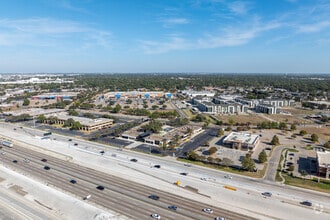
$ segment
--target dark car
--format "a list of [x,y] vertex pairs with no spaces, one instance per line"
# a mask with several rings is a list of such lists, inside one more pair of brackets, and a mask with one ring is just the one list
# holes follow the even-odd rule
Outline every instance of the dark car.
[[72,139],[68,139],[68,141],[72,141]]
[[103,149],[101,152],[100,150],[100,154],[104,154],[105,152]]
[[155,168],[161,168],[161,166],[159,165],[154,165]]
[[15,163],[19,162],[16,160],[11,161],[14,163]]
[[304,202],[300,202],[301,205],[310,206],[312,206],[312,202],[308,201],[302,201]]
[[167,207],[170,209],[176,211],[177,210],[177,206],[172,205]]
[[104,190],[106,188],[104,186],[100,185],[95,188],[99,190]]
[[263,192],[262,195],[267,197],[271,197],[272,195],[272,193],[268,192]]
[[41,159],[42,162],[47,162],[47,159],[43,159],[45,158]]
[[156,195],[151,195],[147,197],[154,200],[159,200],[160,197]]
[[78,143],[74,143],[74,146],[78,146]]
[[69,181],[71,182],[69,183],[76,184],[77,182],[77,181],[73,179]]
[[50,167],[48,166],[44,166],[45,171],[46,170],[50,170]]
[[182,175],[187,176],[189,174],[184,172],[179,174]]
[[134,158],[129,161],[135,162],[139,161],[138,160]]

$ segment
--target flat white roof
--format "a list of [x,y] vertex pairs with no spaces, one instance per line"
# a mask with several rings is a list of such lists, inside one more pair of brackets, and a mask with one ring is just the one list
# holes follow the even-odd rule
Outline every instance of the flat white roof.
[[77,121],[81,123],[81,125],[88,126],[97,126],[97,125],[106,123],[113,122],[113,119],[103,118],[92,119],[83,117],[72,116],[67,114],[68,113],[62,113],[58,114],[54,114],[53,116],[54,116],[61,120],[69,120],[67,119],[71,118],[75,121]]
[[319,166],[323,166],[322,167],[326,166],[330,166],[330,151],[317,151],[317,155]]
[[235,132],[231,132],[224,140],[224,141],[231,142],[237,142],[249,144],[255,144],[258,139],[259,139],[259,135],[254,135],[250,133],[245,133]]

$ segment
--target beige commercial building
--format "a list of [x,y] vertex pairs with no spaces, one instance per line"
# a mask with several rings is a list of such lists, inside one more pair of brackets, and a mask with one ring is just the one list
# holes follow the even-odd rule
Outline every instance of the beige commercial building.
[[235,132],[231,132],[223,141],[224,145],[228,146],[234,149],[243,150],[254,150],[255,147],[259,144],[260,140],[259,135],[254,135],[250,133],[245,133]]
[[318,150],[317,152],[318,170],[318,176],[323,177],[327,179],[330,179],[330,151],[322,150]]
[[[82,126],[80,129],[80,130],[85,131],[92,131],[109,128],[113,125],[113,119],[101,118],[93,119],[68,115],[66,113],[62,113],[60,114],[56,114],[52,115],[52,119],[55,123],[56,124],[65,124],[66,121],[71,118],[72,119],[75,121],[79,122]],[[45,121],[47,122],[51,121],[50,117]]]

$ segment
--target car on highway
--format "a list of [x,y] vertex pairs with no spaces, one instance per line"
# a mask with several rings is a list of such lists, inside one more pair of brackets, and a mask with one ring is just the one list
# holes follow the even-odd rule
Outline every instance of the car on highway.
[[99,185],[95,188],[99,190],[104,190],[106,188],[104,186],[100,185]]
[[30,160],[26,158],[25,157],[24,162],[29,163],[30,161]]
[[184,164],[184,166],[191,167],[193,165],[189,164]]
[[83,200],[86,200],[90,198],[91,196],[92,195],[88,195],[84,197]]
[[47,162],[47,159],[44,158],[40,160],[43,162]]
[[159,165],[154,165],[155,168],[161,168],[161,166]]
[[74,143],[74,146],[78,146],[78,143]]
[[11,161],[14,163],[18,163],[18,161],[16,160]]
[[272,195],[272,193],[270,192],[263,192],[262,195],[267,197],[271,197]]
[[302,205],[308,206],[312,206],[312,202],[308,201],[303,201],[299,203]]
[[207,213],[212,214],[213,212],[214,211],[210,208],[203,208],[202,211]]
[[104,154],[105,152],[106,151],[102,150],[101,149],[100,154]]
[[77,183],[77,181],[73,179],[72,180],[71,178],[70,183],[75,184]]
[[220,216],[216,217],[215,216],[214,220],[226,220],[226,218],[222,217],[218,217]]
[[189,174],[185,172],[179,174],[182,175],[187,176]]
[[50,170],[50,167],[48,166],[44,166],[45,171],[46,170]]
[[156,195],[151,195],[147,197],[154,200],[159,200],[160,197]]
[[160,215],[155,213],[154,213],[150,215],[152,216],[151,217],[154,219],[161,219]]
[[176,211],[177,210],[177,206],[171,205],[167,207],[169,208],[168,209]]
[[226,179],[232,179],[232,176],[228,174],[224,176]]
[[72,139],[68,139],[68,141],[72,141]]
[[1,152],[1,155],[5,155],[7,153],[5,152]]
[[138,160],[134,158],[133,158],[129,161],[133,162],[137,162]]
[[207,181],[207,178],[203,177],[201,178],[200,179],[200,180]]

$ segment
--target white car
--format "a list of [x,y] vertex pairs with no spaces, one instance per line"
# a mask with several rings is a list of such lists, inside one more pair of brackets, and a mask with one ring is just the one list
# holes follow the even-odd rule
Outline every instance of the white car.
[[159,215],[155,213],[150,215],[152,216],[151,217],[154,219],[159,219],[157,220],[161,219],[160,215]]
[[213,210],[209,208],[206,208],[202,209],[202,211],[207,213],[212,214],[213,212]]
[[232,176],[227,174],[228,175],[223,176],[228,179],[232,179]]

